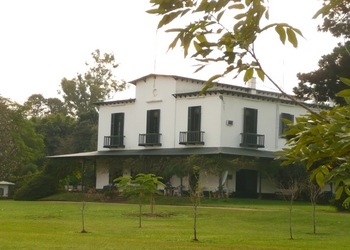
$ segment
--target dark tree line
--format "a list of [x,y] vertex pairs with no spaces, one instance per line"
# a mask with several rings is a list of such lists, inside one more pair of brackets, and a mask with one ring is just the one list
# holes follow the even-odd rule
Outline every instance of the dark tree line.
[[[122,90],[125,86],[125,81],[116,79],[115,72],[118,65],[115,61],[114,53],[101,54],[98,49],[92,53],[92,61],[86,64],[88,68],[85,73],[77,73],[77,76],[71,79],[64,78],[61,82],[61,90],[57,91],[61,94],[62,98],[47,98],[40,94],[32,94],[23,105],[17,104],[0,96],[0,126],[3,130],[0,134],[0,178],[15,182],[19,193],[15,195],[18,199],[29,198],[26,190],[37,189],[40,194],[40,188],[47,189],[49,193],[57,190],[59,181],[70,175],[70,179],[81,177],[76,162],[61,161],[60,169],[64,172],[58,174],[53,166],[57,166],[57,160],[53,161],[46,158],[48,156],[80,152],[93,151],[97,149],[97,138],[98,112],[93,103],[109,98],[117,91]],[[44,188],[45,183],[51,183],[50,187]]]
[[[298,73],[297,77],[299,80],[298,86],[293,89],[293,92],[300,97],[305,97],[316,102],[334,101],[338,104],[344,105],[345,103],[344,98],[338,97],[335,95],[342,90],[346,89],[346,85],[340,81],[340,77],[346,78],[350,78],[350,41],[337,45],[330,54],[324,55],[321,58],[318,63],[319,68],[311,72],[305,73]],[[335,37],[341,37],[345,40],[350,38],[350,0],[344,0],[329,11],[329,12],[324,18],[322,24],[318,26],[318,31],[325,32],[330,32]],[[329,0],[324,0],[325,4],[329,3]]]

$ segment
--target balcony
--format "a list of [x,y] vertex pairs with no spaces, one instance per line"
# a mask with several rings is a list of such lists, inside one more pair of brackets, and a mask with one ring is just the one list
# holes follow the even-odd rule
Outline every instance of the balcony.
[[139,146],[161,146],[161,144],[160,140],[161,134],[157,133],[149,133],[145,134],[139,134]]
[[266,136],[253,133],[241,133],[241,141],[240,146],[243,147],[264,148],[264,143],[265,137]]
[[106,148],[123,148],[125,147],[124,142],[124,136],[120,135],[122,136],[105,136],[104,138],[104,142],[103,147]]
[[196,144],[204,145],[204,132],[202,131],[187,131],[185,132],[180,132],[179,144],[186,145],[198,145]]

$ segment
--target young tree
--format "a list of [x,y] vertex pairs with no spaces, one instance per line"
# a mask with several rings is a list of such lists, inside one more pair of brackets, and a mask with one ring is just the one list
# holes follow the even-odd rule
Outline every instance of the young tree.
[[193,214],[194,218],[193,225],[193,239],[194,241],[198,241],[197,234],[197,212],[198,206],[200,202],[201,194],[200,170],[207,165],[208,161],[207,157],[202,155],[191,155],[187,157],[187,161],[190,166],[191,166],[192,172],[189,177],[189,187],[190,195],[193,205]]
[[122,195],[126,197],[137,198],[139,205],[139,226],[141,229],[142,215],[142,206],[146,201],[150,202],[151,206],[151,213],[153,214],[154,210],[153,206],[155,205],[154,201],[155,195],[159,195],[162,194],[158,189],[159,186],[166,186],[160,180],[163,178],[152,174],[142,174],[142,173],[135,176],[137,177],[133,180],[131,176],[125,176],[117,178],[113,181],[118,183],[117,186],[118,190],[122,193]]
[[309,180],[305,185],[305,191],[307,191],[309,195],[311,204],[313,209],[312,211],[313,223],[313,233],[316,234],[316,207],[318,198],[321,193],[321,189],[320,186],[315,183],[314,180]]

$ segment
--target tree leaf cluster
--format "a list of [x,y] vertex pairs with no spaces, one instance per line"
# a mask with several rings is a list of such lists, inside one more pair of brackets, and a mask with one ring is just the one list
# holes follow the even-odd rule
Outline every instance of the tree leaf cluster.
[[0,135],[0,179],[7,179],[14,175],[17,175],[25,169],[29,171],[34,171],[37,167],[35,165],[36,161],[43,156],[42,151],[44,147],[43,137],[36,133],[34,124],[29,120],[26,119],[24,110],[22,106],[12,102],[7,99],[0,96],[0,125],[2,132]]
[[[296,124],[290,125],[290,129],[285,132],[286,135],[293,135],[293,137],[285,143],[288,147],[278,152],[279,158],[284,159],[283,165],[287,165],[302,162],[306,163],[306,169],[312,171],[311,178],[316,180],[319,186],[323,187],[326,182],[333,182],[337,189],[335,198],[339,199],[344,192],[350,196],[350,144],[349,140],[350,126],[350,92],[348,89],[340,92],[339,95],[345,98],[346,105],[342,106],[336,106],[329,110],[324,110],[319,113],[327,119],[322,119],[318,116],[311,114],[307,114],[296,119]],[[344,83],[350,86],[350,79],[340,78]],[[349,205],[350,199],[346,199],[344,203]]]
[[[297,35],[302,36],[301,31],[285,23],[271,23],[262,27],[262,23],[269,19],[269,14],[268,1],[260,0],[237,0],[233,1],[225,0],[210,1],[206,0],[197,1],[161,0],[150,0],[154,8],[148,11],[148,13],[162,15],[162,19],[159,21],[158,28],[168,25],[183,16],[193,16],[193,20],[183,28],[173,28],[166,31],[177,34],[173,42],[169,45],[169,49],[173,49],[179,43],[184,52],[184,57],[187,57],[192,47],[195,51],[192,55],[199,63],[196,73],[212,63],[222,63],[226,64],[226,68],[221,72],[212,76],[207,82],[207,86],[202,90],[205,91],[214,82],[221,77],[234,72],[237,76],[244,71],[244,81],[248,81],[255,73],[264,82],[265,74],[256,56],[254,49],[254,44],[259,36],[268,30],[274,29],[283,44],[287,41],[296,48],[298,44]],[[224,21],[227,14],[233,17],[230,22]]]
[[[350,0],[342,0],[334,1],[324,0],[324,7],[316,14],[322,14],[324,17],[323,24],[318,26],[318,30],[324,32],[329,32],[335,37],[343,37],[346,39],[350,38],[350,21],[349,23],[350,15]],[[330,2],[333,3],[331,6]]]
[[340,79],[340,77],[346,78],[350,78],[350,56],[348,52],[350,49],[350,42],[346,42],[344,45],[338,44],[338,46],[333,49],[332,53],[322,56],[318,63],[319,68],[318,69],[308,73],[298,73],[297,76],[299,80],[298,86],[293,88],[293,92],[299,97],[300,97],[315,101],[317,103],[324,103],[328,101],[333,101],[339,104],[343,105],[346,103],[344,99],[336,94],[347,87]]

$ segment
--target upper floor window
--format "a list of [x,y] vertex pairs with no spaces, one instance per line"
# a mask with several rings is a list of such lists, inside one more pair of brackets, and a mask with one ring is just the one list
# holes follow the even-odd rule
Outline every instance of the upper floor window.
[[294,115],[286,113],[281,113],[280,116],[280,124],[279,135],[281,135],[285,132],[288,127],[288,123],[287,125],[283,120],[285,119],[288,120],[292,122],[294,122]]
[[161,110],[158,109],[154,110],[148,110],[147,112],[146,133],[147,134],[139,134],[139,146],[161,146],[160,137],[160,111]]
[[201,129],[201,106],[194,106],[188,108],[188,120],[187,131],[185,132],[180,132],[180,139],[179,143],[182,144],[186,145],[191,144],[204,144],[204,142],[203,137],[204,133]]
[[243,133],[247,133],[256,134],[257,132],[257,124],[258,110],[256,109],[248,108],[244,108]]
[[257,134],[257,128],[258,110],[256,109],[248,108],[244,108],[243,127],[243,133],[241,133],[241,141],[240,146],[247,147],[264,148],[264,143],[265,137],[266,136]]
[[156,110],[148,110],[147,113],[147,122],[146,133],[149,134],[154,134],[159,133],[160,129],[160,110],[158,109]]
[[124,113],[115,113],[111,114],[111,129],[110,136],[105,136],[104,139],[104,147],[109,147],[107,148],[116,147],[124,147]]
[[188,131],[190,131],[197,132],[201,130],[201,106],[196,106],[192,107],[189,107],[188,110]]

